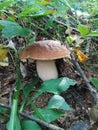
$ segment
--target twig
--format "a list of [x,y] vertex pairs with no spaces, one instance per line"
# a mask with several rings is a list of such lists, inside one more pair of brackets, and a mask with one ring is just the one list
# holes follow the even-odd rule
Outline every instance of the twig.
[[0,103],[0,107],[8,109],[10,109],[12,108],[8,105],[7,105]]
[[9,91],[9,106],[12,106],[12,101],[13,91],[15,87],[15,84],[13,84]]
[[[23,112],[20,112],[20,115],[23,117],[36,122],[42,125],[47,127],[48,128],[55,130],[64,130],[64,129],[54,125],[46,122],[34,117],[35,116],[31,116]],[[9,109],[10,111],[11,107],[11,106],[0,103],[0,107]]]
[[[90,83],[90,82],[87,78],[84,72],[81,68],[77,60],[72,52],[71,53],[71,57],[74,63],[74,64],[79,72],[81,76],[85,82],[85,83],[89,90],[93,98],[95,104],[97,104],[97,102],[96,91]],[[67,47],[71,52],[69,44],[67,42],[65,43]]]
[[58,127],[54,125],[43,121],[39,119],[32,116],[25,114],[27,113],[20,112],[20,114],[24,117],[37,122],[37,123],[41,123],[40,124],[45,126],[54,130],[65,130],[62,128]]

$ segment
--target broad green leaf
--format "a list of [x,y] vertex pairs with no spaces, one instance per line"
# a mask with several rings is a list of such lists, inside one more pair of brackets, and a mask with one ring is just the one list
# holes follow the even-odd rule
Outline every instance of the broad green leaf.
[[[45,121],[49,123],[53,121],[54,121],[60,117],[60,116],[65,115],[62,111],[57,110],[49,109],[47,107],[43,109],[38,109],[41,114],[42,114],[45,119]],[[38,117],[35,113],[34,112],[34,116],[37,116]]]
[[31,34],[32,31],[26,28],[23,28],[18,24],[14,22],[8,21],[0,20],[0,24],[5,27],[2,29],[2,36],[5,38],[11,38],[17,36],[26,37]]
[[34,121],[26,120],[21,122],[23,123],[21,124],[22,126],[22,130],[41,130],[40,126],[35,122]]
[[45,92],[49,92],[55,94],[59,94],[67,90],[70,86],[74,86],[76,83],[76,81],[68,78],[67,77],[63,77],[63,78],[54,79],[48,80],[43,82],[40,88],[36,94],[34,95],[32,99],[35,99],[36,98],[40,95]]
[[8,123],[7,124],[7,130],[21,130],[21,126],[19,117],[18,117],[17,104],[17,100],[15,98],[13,101],[12,109],[11,110],[10,119]]
[[53,109],[57,109],[68,110],[72,110],[65,100],[64,99],[64,98],[59,95],[54,95],[50,100],[48,103],[48,106],[46,107]]
[[83,36],[87,35],[90,31],[90,28],[88,26],[81,24],[79,24],[78,27],[78,29],[81,35]]
[[94,77],[94,78],[91,79],[92,84],[94,85],[97,90],[98,88],[98,79]]

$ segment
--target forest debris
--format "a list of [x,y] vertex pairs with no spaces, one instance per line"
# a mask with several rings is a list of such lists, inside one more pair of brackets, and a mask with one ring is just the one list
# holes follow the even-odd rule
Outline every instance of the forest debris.
[[[64,130],[64,129],[54,125],[46,122],[34,117],[27,114],[23,112],[20,112],[20,115],[28,119],[36,122],[42,125],[47,127],[48,128],[55,130]],[[7,109],[11,109],[11,106],[0,103],[0,107],[7,108]]]
[[88,130],[89,128],[88,123],[86,121],[82,122],[84,121],[79,121],[81,122],[77,122],[75,125],[74,123],[70,129],[71,130]]

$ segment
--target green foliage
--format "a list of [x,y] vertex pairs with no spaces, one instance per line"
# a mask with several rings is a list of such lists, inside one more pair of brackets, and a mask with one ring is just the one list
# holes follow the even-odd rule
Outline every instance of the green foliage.
[[19,119],[17,106],[18,104],[17,103],[17,99],[15,100],[14,98],[12,108],[10,116],[10,119],[8,123],[7,124],[7,130],[21,130],[21,128],[20,119]]
[[87,35],[90,31],[90,28],[87,26],[80,24],[78,25],[78,29],[82,36],[83,36]]
[[23,95],[24,99],[22,103],[21,104],[20,110],[21,112],[24,108],[26,102],[29,96],[30,92],[32,92],[37,84],[38,82],[38,78],[37,77],[33,77],[32,82],[33,83],[29,83],[25,84],[24,88],[23,89]]
[[51,27],[53,23],[53,19],[55,18],[51,17],[47,22],[45,25],[45,30],[46,30],[50,27]]
[[94,30],[96,31],[92,31],[87,35],[92,37],[96,36],[97,38],[98,34],[98,30]]
[[56,120],[57,119],[61,116],[65,116],[65,112],[63,111],[68,111],[72,110],[69,105],[68,105],[64,99],[64,98],[59,95],[54,95],[49,101],[47,106],[45,108],[41,109],[38,109],[37,107],[37,114],[35,110],[34,115],[35,116],[39,118],[39,115],[42,115],[42,118],[41,119],[47,122],[51,122]]
[[[34,116],[36,116],[41,119],[48,122],[51,122],[55,120],[60,117],[60,116],[64,114],[61,110],[65,110],[63,111],[70,110],[68,111],[72,110],[65,100],[64,99],[64,98],[59,95],[57,95],[58,94],[59,94],[64,91],[65,91],[71,86],[75,85],[76,83],[77,82],[71,79],[67,78],[64,77],[64,78],[55,79],[51,80],[44,81],[44,82],[41,86],[41,87],[35,95],[33,95],[33,100],[37,98],[40,95],[45,92],[49,92],[54,94],[57,94],[55,95],[53,96],[48,103],[48,104],[44,109],[40,109],[36,108],[37,107],[33,104],[32,103],[31,99],[30,101],[29,99],[29,104],[31,104],[31,105],[35,112],[34,111]],[[25,93],[27,92],[28,94],[28,91],[25,91]]]
[[8,1],[4,0],[1,4],[0,2],[0,10],[1,10],[6,7],[14,3],[14,1],[12,0],[6,0]]
[[32,82],[30,83],[25,84],[24,88],[23,89],[23,94],[26,99],[29,95],[30,93],[30,92],[34,90],[36,85],[37,85],[38,81],[38,77],[33,77]]
[[40,11],[40,8],[35,8],[37,7],[33,8],[26,8],[25,10],[18,14],[18,17],[25,17],[29,15],[31,15],[36,12]]
[[70,86],[74,86],[76,83],[77,82],[73,80],[66,77],[61,78],[48,80],[42,83],[41,87],[38,91],[33,97],[32,99],[34,100],[36,98],[40,95],[45,92],[47,92],[55,94],[60,94],[62,92],[66,91]]
[[4,119],[9,117],[8,112],[8,110],[4,108],[0,108],[0,120]]
[[67,110],[71,110],[70,106],[68,105],[64,99],[64,98],[59,95],[54,95],[50,100],[48,103],[48,106],[46,107],[53,109],[58,109]]
[[19,59],[17,59],[18,57],[18,53],[16,53],[15,58],[16,68],[17,80],[15,90],[16,90],[13,95],[12,104],[10,115],[10,118],[7,124],[7,130],[21,130],[21,125],[19,115],[18,111],[19,113],[18,104],[20,92],[21,86],[22,88],[21,76],[19,66]]
[[91,79],[92,84],[94,85],[97,90],[98,88],[98,79],[94,77],[94,78]]
[[25,120],[21,122],[22,128],[22,130],[41,130],[40,126],[36,123],[33,121],[27,120]]
[[2,36],[5,38],[12,38],[16,36],[26,37],[30,35],[32,31],[31,30],[26,28],[22,28],[19,24],[14,22],[2,20],[0,20],[0,24],[5,27],[3,28],[2,32]]
[[[45,121],[49,123],[54,121],[60,117],[66,114],[63,114],[65,113],[59,110],[53,109],[55,110],[51,109],[50,109],[46,107],[47,108],[40,109],[39,107],[38,110],[43,116],[45,120]],[[34,116],[37,117],[39,117],[35,114],[34,112]]]

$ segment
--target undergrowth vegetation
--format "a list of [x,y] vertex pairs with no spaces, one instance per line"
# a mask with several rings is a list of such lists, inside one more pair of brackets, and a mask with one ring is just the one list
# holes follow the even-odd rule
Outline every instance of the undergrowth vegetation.
[[[94,72],[98,71],[98,60],[93,60],[98,58],[98,15],[98,0],[84,0],[86,1],[78,0],[19,0],[0,0],[0,34],[1,32],[0,39],[0,66],[7,66],[11,64],[15,67],[16,79],[17,79],[14,85],[13,92],[11,96],[11,102],[8,106],[0,107],[0,112],[2,115],[0,121],[3,118],[7,118],[6,125],[7,130],[41,130],[43,125],[49,128],[62,130],[64,130],[60,128],[51,124],[56,120],[66,115],[67,111],[71,111],[73,110],[61,95],[62,92],[67,91],[68,88],[77,84],[77,81],[74,80],[67,77],[61,77],[57,79],[53,79],[42,82],[40,88],[36,89],[40,80],[37,76],[33,76],[31,82],[25,83],[23,81],[23,77],[25,73],[24,67],[20,65],[20,60],[19,56],[23,48],[33,43],[37,40],[48,39],[56,39],[62,42],[67,42],[70,48],[69,49],[74,53],[76,58],[78,62],[84,66],[91,67],[93,62],[95,67]],[[47,104],[44,108],[38,108],[34,105],[33,101],[37,99],[37,97],[44,93],[50,93],[52,95]],[[94,77],[90,80],[97,90],[98,88],[98,81],[97,77]],[[9,53],[10,61],[7,58],[7,53]],[[29,112],[27,113],[26,118],[21,118],[25,116],[25,112]],[[28,111],[30,107],[31,111]]]

